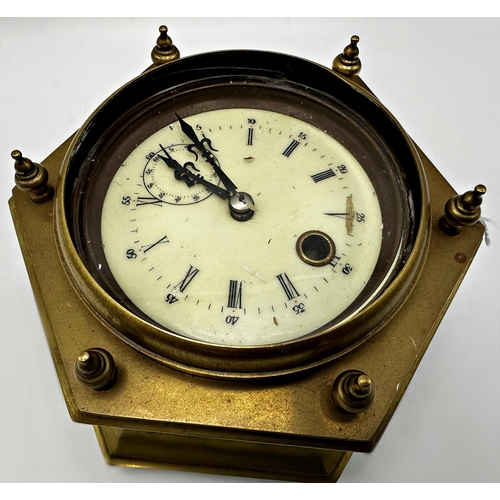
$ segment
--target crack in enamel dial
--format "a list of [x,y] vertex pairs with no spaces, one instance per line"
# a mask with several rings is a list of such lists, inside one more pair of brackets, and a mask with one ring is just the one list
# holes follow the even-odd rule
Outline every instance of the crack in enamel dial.
[[[293,340],[321,327],[345,311],[359,295],[371,277],[380,254],[383,225],[380,206],[372,183],[360,164],[348,150],[325,132],[299,119],[269,110],[235,108],[209,111],[185,118],[198,132],[226,174],[254,200],[253,218],[242,222],[231,217],[227,202],[196,181],[199,175],[216,186],[222,185],[212,167],[192,145],[177,122],[169,124],[148,137],[129,154],[112,179],[104,200],[101,223],[104,253],[112,274],[123,291],[137,307],[159,324],[184,336],[207,342],[231,345],[262,345]],[[167,164],[165,154],[184,168],[180,171]],[[301,236],[309,233],[309,237],[299,244]]]

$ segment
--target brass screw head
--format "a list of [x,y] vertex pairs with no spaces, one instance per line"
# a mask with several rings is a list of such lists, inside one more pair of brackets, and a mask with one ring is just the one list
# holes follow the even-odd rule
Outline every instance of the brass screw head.
[[117,378],[118,372],[113,358],[110,353],[103,349],[97,348],[92,348],[82,352],[77,358],[74,365],[74,375],[76,380],[82,385],[97,391],[102,391],[110,389],[115,383]]
[[332,396],[335,406],[342,411],[348,413],[360,413],[365,411],[374,404],[375,396],[375,387],[370,377],[364,373],[358,370],[349,370],[340,374],[336,379],[333,386]]

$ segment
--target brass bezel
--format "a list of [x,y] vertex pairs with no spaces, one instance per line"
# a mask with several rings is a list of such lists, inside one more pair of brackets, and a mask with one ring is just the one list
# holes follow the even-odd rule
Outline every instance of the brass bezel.
[[68,227],[64,195],[69,162],[73,151],[77,149],[94,117],[121,89],[104,102],[87,121],[74,138],[63,163],[58,183],[55,205],[55,231],[57,248],[64,268],[77,293],[106,327],[125,342],[157,362],[188,373],[209,377],[219,377],[227,379],[259,379],[294,373],[322,364],[343,355],[365,341],[386,324],[402,305],[414,287],[426,258],[429,242],[430,216],[428,186],[422,163],[413,143],[399,124],[383,105],[368,92],[351,81],[330,71],[333,76],[343,81],[361,98],[369,100],[386,115],[405,142],[418,172],[418,189],[420,193],[420,212],[416,217],[420,222],[411,253],[403,268],[382,293],[369,302],[363,309],[334,326],[316,334],[290,342],[263,346],[240,347],[215,345],[194,340],[160,329],[135,315],[112,299],[101,287],[84,266],[73,244]]

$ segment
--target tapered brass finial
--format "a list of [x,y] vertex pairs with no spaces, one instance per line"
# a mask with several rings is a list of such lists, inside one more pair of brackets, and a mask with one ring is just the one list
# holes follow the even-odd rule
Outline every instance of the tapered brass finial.
[[179,51],[175,45],[173,45],[172,40],[167,34],[168,30],[166,26],[162,25],[159,29],[160,35],[157,40],[156,46],[152,49],[151,56],[152,60],[155,66],[164,64],[179,59],[180,55]]
[[35,163],[23,156],[19,150],[13,150],[11,156],[15,161],[15,183],[17,187],[23,191],[28,191],[30,194],[30,199],[35,203],[43,204],[53,199],[54,194],[54,190],[52,186],[48,184],[48,171],[40,164]]
[[468,191],[461,195],[456,195],[450,198],[445,205],[444,212],[446,213],[439,219],[439,226],[444,233],[450,236],[456,236],[462,233],[463,226],[472,226],[478,221],[481,215],[480,205],[482,204],[482,198],[487,191],[485,185],[479,184],[472,191]]
[[74,367],[74,374],[77,381],[82,385],[97,391],[103,391],[109,389],[115,384],[118,373],[114,360],[110,353],[103,349],[97,348],[91,348],[81,353],[75,362]]
[[335,58],[332,64],[332,69],[346,76],[353,76],[359,74],[361,67],[361,62],[358,56],[359,54],[359,50],[357,46],[360,38],[356,35],[352,35],[350,44],[344,48],[344,51]]
[[332,395],[335,405],[341,410],[348,413],[360,413],[367,410],[373,403],[375,399],[375,387],[370,377],[364,373],[358,370],[348,370],[339,375],[334,382]]

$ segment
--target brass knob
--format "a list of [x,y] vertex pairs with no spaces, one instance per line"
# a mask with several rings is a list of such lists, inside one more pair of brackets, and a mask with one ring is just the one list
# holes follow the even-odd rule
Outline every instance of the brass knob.
[[373,403],[375,399],[375,387],[370,377],[364,373],[358,370],[348,370],[339,375],[334,382],[332,395],[334,403],[340,410],[349,413],[360,413],[367,410]]
[[172,40],[168,34],[168,29],[165,25],[161,25],[159,29],[160,35],[157,40],[157,44],[153,49],[151,53],[151,57],[155,67],[156,66],[171,62],[177,59],[179,59],[180,55],[179,51],[175,45],[173,45]]
[[117,378],[118,372],[113,358],[110,353],[103,349],[97,348],[93,348],[85,350],[79,355],[74,365],[74,375],[77,381],[82,385],[97,391],[102,391],[110,389],[115,383]]
[[356,35],[352,35],[350,44],[344,48],[344,51],[335,58],[332,64],[332,69],[346,76],[353,76],[359,74],[361,67],[361,62],[358,56],[359,54],[359,50],[357,46],[360,38]]
[[15,183],[18,188],[23,191],[28,191],[30,194],[30,199],[35,203],[43,204],[53,199],[54,194],[54,190],[52,186],[48,184],[48,172],[41,164],[35,163],[23,156],[19,150],[13,150],[11,156],[15,161],[14,167],[16,172],[15,175]]
[[450,236],[456,236],[461,234],[463,226],[472,226],[478,221],[481,215],[480,205],[482,204],[482,198],[486,192],[486,187],[480,183],[472,191],[468,191],[461,195],[456,195],[450,198],[445,205],[444,210],[445,214],[439,220],[439,227],[444,233]]

